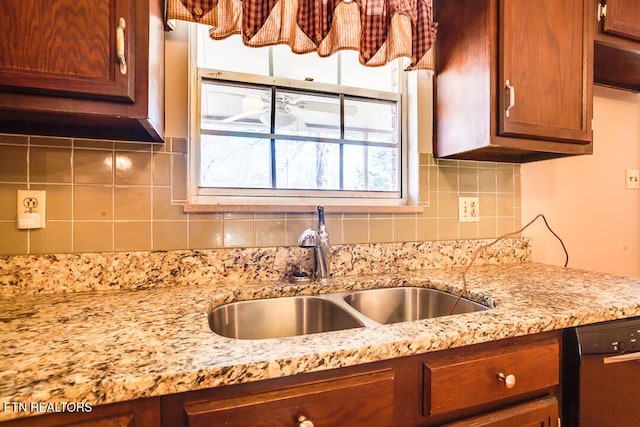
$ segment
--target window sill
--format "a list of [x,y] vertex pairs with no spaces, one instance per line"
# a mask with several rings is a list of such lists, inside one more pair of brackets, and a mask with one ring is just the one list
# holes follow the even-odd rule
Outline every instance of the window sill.
[[[186,204],[182,206],[185,213],[257,213],[311,213],[316,212],[316,205],[267,205],[257,204],[253,205],[249,204],[217,204],[213,205],[191,204]],[[392,205],[388,206],[378,205],[364,205],[360,206],[356,205],[325,205],[325,213],[400,213],[404,214],[415,213],[420,213],[424,211],[425,206],[419,205]]]

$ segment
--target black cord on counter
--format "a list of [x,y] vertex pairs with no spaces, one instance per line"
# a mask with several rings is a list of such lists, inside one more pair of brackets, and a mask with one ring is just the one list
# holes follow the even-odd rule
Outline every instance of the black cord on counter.
[[552,230],[543,214],[538,214],[536,217],[519,230],[505,234],[500,236],[490,243],[480,246],[473,252],[472,257],[469,263],[465,268],[462,273],[463,288],[459,293],[449,313],[452,315],[458,303],[466,291],[467,287],[466,274],[474,263],[478,255],[481,251],[490,247],[502,240],[520,233],[526,229],[539,218],[542,218],[547,228],[559,241],[565,253],[565,260],[564,267],[567,267],[569,260],[569,255],[564,243],[560,237]]

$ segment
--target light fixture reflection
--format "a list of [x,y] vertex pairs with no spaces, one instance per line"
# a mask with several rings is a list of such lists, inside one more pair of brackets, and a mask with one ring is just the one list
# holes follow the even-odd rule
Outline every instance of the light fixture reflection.
[[[132,160],[126,155],[118,154],[120,155],[116,155],[116,159],[115,163],[116,169],[123,171],[127,171],[131,170],[132,166]],[[103,164],[108,168],[112,168],[113,164],[113,160],[112,156],[109,156],[104,159]]]

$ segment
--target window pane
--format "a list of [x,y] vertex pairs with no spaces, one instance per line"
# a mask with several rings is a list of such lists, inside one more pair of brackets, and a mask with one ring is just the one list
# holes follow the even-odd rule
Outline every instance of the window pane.
[[344,150],[344,190],[376,191],[399,191],[398,178],[398,164],[397,149],[393,148],[352,145],[345,145]]
[[271,90],[267,89],[225,85],[205,81],[202,85],[202,121],[201,128],[205,129],[226,130],[233,130],[245,132],[259,132],[268,133],[270,129],[271,107]]
[[398,166],[397,149],[393,148],[379,147],[368,147],[368,163],[367,186],[367,190],[374,191],[396,191],[399,189],[398,182]]
[[[212,40],[208,34],[209,26],[198,25],[198,30],[197,34],[198,40],[197,47],[198,45],[198,67],[269,76],[269,48],[249,48],[244,45],[240,36],[237,34],[221,40]],[[237,53],[245,52],[241,54]]]
[[366,190],[366,147],[358,145],[344,145],[344,190]]
[[270,140],[266,139],[232,137],[227,136],[201,135],[200,150],[200,186],[209,187],[250,188],[271,188]]
[[276,184],[278,188],[336,190],[340,188],[339,175],[340,166],[339,153],[339,145],[309,141],[299,141],[277,140],[276,145]]
[[336,138],[340,138],[340,101],[337,95],[332,96],[314,95],[290,91],[278,91],[276,95],[276,133],[291,135]]
[[293,53],[288,45],[276,45],[272,47],[273,57],[273,76],[283,78],[299,80],[309,80],[322,83],[337,84],[337,56],[333,55],[328,57],[322,58],[315,52],[302,55]]
[[358,51],[344,50],[340,52],[341,56],[341,80],[340,84],[347,86],[385,91],[398,92],[398,75],[397,73],[398,61],[393,61],[384,66],[378,67],[371,67],[363,66],[359,61],[359,55]]
[[374,101],[350,99],[345,98],[345,138],[362,141],[377,142],[383,142],[396,144],[398,135],[397,124],[397,108],[395,102]]

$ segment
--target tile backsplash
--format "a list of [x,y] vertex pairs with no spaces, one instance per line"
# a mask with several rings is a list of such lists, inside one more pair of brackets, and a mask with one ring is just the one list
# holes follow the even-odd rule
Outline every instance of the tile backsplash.
[[[299,232],[315,224],[315,214],[209,213],[183,213],[182,205],[187,199],[188,143],[184,138],[168,138],[165,144],[152,144],[0,134],[0,254],[34,254],[254,247],[296,246]],[[519,229],[521,220],[520,165],[483,162],[439,160],[427,153],[420,156],[420,204],[425,208],[421,213],[328,214],[327,223],[333,244],[375,243],[492,238]],[[47,190],[47,228],[35,230],[18,230],[16,223],[17,189]],[[476,223],[458,223],[458,196],[478,196],[480,203],[480,221]]]

